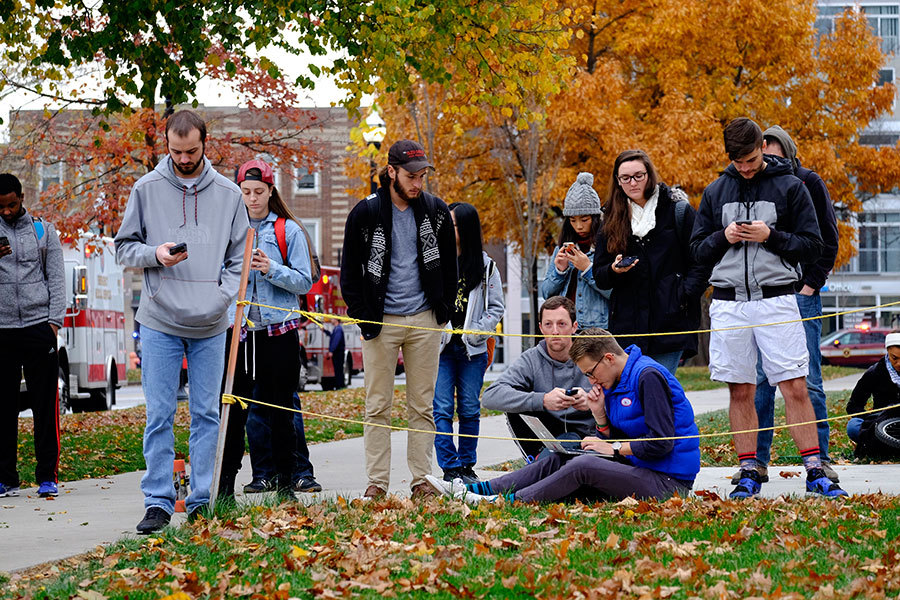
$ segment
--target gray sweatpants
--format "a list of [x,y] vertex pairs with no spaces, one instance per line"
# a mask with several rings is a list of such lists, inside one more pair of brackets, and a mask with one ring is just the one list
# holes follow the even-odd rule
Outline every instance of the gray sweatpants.
[[677,492],[683,496],[691,490],[680,482],[665,474],[645,468],[636,467],[600,457],[588,455],[567,455],[552,453],[547,459],[537,460],[516,471],[491,480],[491,486],[494,493],[514,492],[516,500],[524,502],[548,502],[557,501],[578,492],[592,491],[598,493],[601,499],[620,500],[631,495],[640,498],[666,498]]

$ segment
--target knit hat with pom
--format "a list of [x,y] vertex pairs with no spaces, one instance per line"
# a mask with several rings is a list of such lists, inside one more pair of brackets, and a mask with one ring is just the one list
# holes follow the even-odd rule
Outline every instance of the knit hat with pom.
[[563,216],[592,215],[597,215],[601,214],[601,202],[599,196],[593,188],[594,177],[592,173],[586,172],[581,172],[569,189],[565,198],[563,212]]

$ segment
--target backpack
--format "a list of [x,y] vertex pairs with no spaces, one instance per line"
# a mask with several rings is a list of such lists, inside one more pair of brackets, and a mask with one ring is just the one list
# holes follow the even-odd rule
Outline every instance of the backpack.
[[[321,267],[317,253],[313,245],[310,237],[304,226],[300,223],[296,221],[306,238],[310,262],[312,283],[315,284],[320,280],[321,274]],[[290,265],[287,256],[286,227],[286,219],[283,217],[278,217],[275,222],[274,226],[276,238],[284,265]]]

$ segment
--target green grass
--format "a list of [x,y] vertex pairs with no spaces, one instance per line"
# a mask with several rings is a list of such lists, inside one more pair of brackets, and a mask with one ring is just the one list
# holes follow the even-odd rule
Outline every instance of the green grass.
[[444,598],[740,598],[745,597],[842,598],[895,597],[900,591],[900,555],[895,542],[900,534],[900,497],[879,495],[859,496],[843,502],[793,498],[736,502],[705,494],[687,499],[595,505],[481,505],[472,509],[456,501],[436,499],[416,503],[395,497],[375,502],[337,500],[308,506],[264,506],[222,511],[217,519],[165,531],[151,538],[124,540],[84,558],[11,576],[0,599],[110,598],[187,600],[193,598],[378,598],[402,595]]
[[[679,367],[676,373],[677,378],[686,391],[699,391],[724,388],[728,385],[724,383],[710,380],[708,367],[703,366],[697,367],[692,367]],[[822,365],[823,380],[829,380],[861,373],[861,369],[850,367],[837,366],[829,365]]]

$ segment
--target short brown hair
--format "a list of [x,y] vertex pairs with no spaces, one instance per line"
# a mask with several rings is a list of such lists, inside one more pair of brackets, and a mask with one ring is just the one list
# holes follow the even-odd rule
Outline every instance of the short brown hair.
[[610,353],[617,355],[624,355],[624,351],[612,335],[607,330],[599,328],[589,328],[574,336],[569,352],[570,357],[574,363],[586,356],[599,361],[605,354]]
[[553,296],[544,302],[539,309],[538,321],[541,322],[545,310],[554,310],[562,307],[566,308],[570,316],[571,321],[574,325],[576,321],[576,313],[575,306],[571,299],[561,296]]
[[180,110],[171,115],[166,122],[165,134],[167,142],[169,138],[169,132],[172,131],[180,137],[186,137],[192,130],[197,129],[200,133],[200,138],[201,142],[205,142],[207,132],[205,121],[195,112],[188,110]]
[[731,160],[737,160],[749,154],[762,147],[763,139],[762,129],[751,119],[745,117],[741,117],[733,120],[726,126],[723,132],[725,150]]

